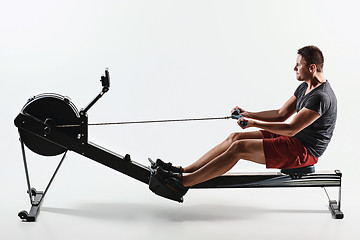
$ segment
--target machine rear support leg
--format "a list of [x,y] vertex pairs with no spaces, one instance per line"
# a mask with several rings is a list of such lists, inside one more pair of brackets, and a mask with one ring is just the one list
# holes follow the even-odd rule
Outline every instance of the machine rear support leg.
[[28,214],[28,212],[24,210],[19,212],[18,215],[21,219],[25,221],[30,222],[36,221],[37,216],[40,210],[40,207],[43,200],[57,173],[59,169],[65,158],[67,151],[63,154],[62,158],[51,178],[44,192],[42,191],[38,191],[34,188],[31,187],[30,179],[27,164],[25,150],[24,143],[20,136],[23,160],[25,171],[27,183],[28,190],[27,191],[28,194],[30,199],[31,208],[29,212]]
[[341,210],[341,185],[339,186],[338,201],[334,200],[331,200],[327,191],[325,187],[323,187],[324,190],[328,198],[329,202],[329,209],[332,215],[335,219],[343,219],[344,215],[342,211]]

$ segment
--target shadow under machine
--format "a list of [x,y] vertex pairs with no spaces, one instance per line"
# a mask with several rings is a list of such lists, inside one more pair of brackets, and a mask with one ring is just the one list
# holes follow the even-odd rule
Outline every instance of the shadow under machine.
[[[110,88],[110,77],[107,69],[101,78],[102,90],[87,106],[79,111],[69,98],[56,94],[41,94],[30,98],[14,121],[20,136],[21,148],[27,184],[27,192],[31,205],[30,212],[23,210],[17,215],[24,221],[35,221],[39,213],[41,204],[66,156],[67,151],[72,151],[133,178],[148,185],[149,189],[158,195],[175,201],[182,202],[184,198],[168,190],[162,183],[157,181],[155,177],[157,172],[153,166],[145,166],[132,160],[129,154],[122,156],[93,143],[88,141],[88,126],[102,124],[89,124],[87,112]],[[191,189],[212,188],[277,188],[300,187],[319,187],[324,189],[329,200],[329,209],[334,218],[342,219],[344,215],[340,209],[342,173],[338,170],[326,172],[315,172],[314,166],[294,169],[285,169],[278,172],[260,173],[229,173],[191,187]],[[60,161],[45,190],[39,191],[32,187],[29,174],[25,146],[34,153],[44,156],[54,156],[61,155]],[[338,188],[338,200],[331,200],[326,190],[327,186]],[[231,116],[222,119],[232,118],[239,119],[239,113],[235,113]],[[200,120],[219,119],[221,118],[208,118],[206,119],[185,119],[188,120]],[[156,121],[144,121],[141,123],[150,122],[158,122]],[[168,120],[172,121],[182,121],[180,120]]]

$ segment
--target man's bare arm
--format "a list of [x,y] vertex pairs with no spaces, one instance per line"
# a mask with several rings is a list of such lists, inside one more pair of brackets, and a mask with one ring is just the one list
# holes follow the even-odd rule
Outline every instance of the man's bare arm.
[[286,120],[296,112],[296,97],[293,95],[280,109],[257,112],[251,112],[245,111],[241,112],[241,115],[248,118],[259,120],[267,122],[282,122]]
[[257,127],[274,133],[289,136],[293,136],[300,131],[311,124],[315,121],[320,117],[320,114],[312,110],[305,108],[304,108],[298,112],[290,123],[276,123],[262,122],[251,120],[247,120],[247,126],[244,127],[240,125],[240,121],[244,121],[244,118],[240,118],[238,122],[239,125],[244,128],[253,127]]

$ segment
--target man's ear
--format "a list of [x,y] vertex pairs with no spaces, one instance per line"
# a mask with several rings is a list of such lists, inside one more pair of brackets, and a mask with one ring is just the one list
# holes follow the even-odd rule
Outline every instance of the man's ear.
[[313,72],[317,69],[315,64],[311,64],[309,67],[309,71],[312,72]]

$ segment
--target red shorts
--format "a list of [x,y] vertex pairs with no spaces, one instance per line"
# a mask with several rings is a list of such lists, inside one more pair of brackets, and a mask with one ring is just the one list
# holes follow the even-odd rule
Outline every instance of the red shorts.
[[317,164],[318,158],[311,155],[309,151],[305,148],[301,142],[295,138],[282,135],[275,134],[267,131],[261,130],[261,132],[263,135],[263,143],[264,151],[266,162],[266,168],[287,169],[302,167]]

